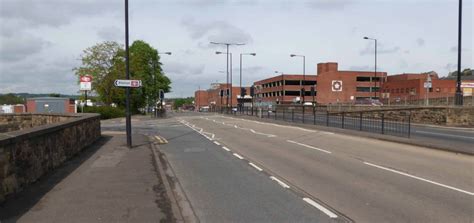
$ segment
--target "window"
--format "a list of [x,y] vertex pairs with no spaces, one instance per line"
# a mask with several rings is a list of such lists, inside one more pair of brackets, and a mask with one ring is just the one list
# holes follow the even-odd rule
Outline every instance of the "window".
[[358,76],[356,79],[356,81],[361,82],[370,82],[371,81],[371,77]]
[[306,82],[305,80],[303,85],[316,85],[316,81],[310,81],[306,80]]
[[370,92],[370,87],[357,87],[356,90],[358,92]]
[[285,83],[285,85],[300,85],[300,81],[296,80],[286,80]]
[[379,87],[372,87],[372,92],[377,92],[381,89]]
[[372,77],[372,82],[380,82],[381,78],[379,77]]
[[285,91],[285,96],[299,96],[300,94],[300,92],[298,91]]

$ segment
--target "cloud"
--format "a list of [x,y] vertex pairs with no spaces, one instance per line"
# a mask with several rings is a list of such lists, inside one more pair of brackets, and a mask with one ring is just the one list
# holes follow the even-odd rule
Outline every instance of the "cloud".
[[46,41],[41,38],[36,37],[26,33],[20,32],[21,33],[16,33],[12,35],[6,36],[0,36],[0,62],[9,62],[21,60],[25,58],[38,53],[51,44],[50,42]]
[[202,40],[197,44],[202,48],[206,48],[210,47],[209,42],[211,41],[220,42],[243,43],[247,43],[247,44],[252,42],[252,37],[242,29],[235,26],[227,22],[223,21],[201,22],[197,22],[193,19],[188,18],[183,20],[181,24],[187,29],[189,33],[191,38],[195,40]]
[[188,64],[176,62],[170,62],[163,64],[163,69],[166,74],[170,76],[185,76],[198,75],[202,74],[205,68],[204,64],[196,66],[193,66]]
[[419,47],[424,46],[425,42],[425,40],[421,38],[418,38],[416,41],[416,43]]
[[362,66],[357,66],[357,65],[355,66],[351,66],[350,65],[349,70],[354,71],[374,71],[374,66],[370,66],[366,65]]
[[310,8],[322,10],[338,10],[343,9],[347,6],[354,3],[354,0],[310,0],[306,2],[306,5],[310,7]]
[[[378,44],[377,49],[377,54],[390,54],[399,52],[401,49],[401,48],[397,46],[388,48],[382,44]],[[366,45],[366,47],[362,50],[360,51],[360,55],[364,55],[375,54],[375,52],[374,43],[370,43]]]
[[114,26],[110,26],[102,28],[97,32],[97,34],[101,39],[108,41],[113,41],[122,40],[124,37],[124,32],[120,29]]
[[120,10],[123,5],[121,2],[110,0],[103,0],[99,1],[89,0],[46,0],[42,1],[32,0],[2,0],[0,11],[0,18],[7,20],[17,20],[23,22],[30,27],[34,27],[39,25],[43,25],[56,27],[67,24],[77,17],[103,14],[107,12]]

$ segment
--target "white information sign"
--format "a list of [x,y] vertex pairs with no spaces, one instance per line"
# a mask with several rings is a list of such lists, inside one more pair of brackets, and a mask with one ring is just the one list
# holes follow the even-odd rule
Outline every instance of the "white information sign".
[[332,80],[332,91],[338,92],[342,91],[342,80]]
[[142,81],[140,80],[115,80],[114,85],[117,87],[124,87],[133,88],[137,88],[142,86]]

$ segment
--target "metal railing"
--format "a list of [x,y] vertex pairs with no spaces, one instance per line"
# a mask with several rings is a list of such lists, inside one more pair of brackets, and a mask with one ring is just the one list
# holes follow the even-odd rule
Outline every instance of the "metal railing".
[[262,118],[286,121],[290,122],[308,124],[339,128],[390,135],[404,137],[410,137],[411,131],[411,111],[405,111],[392,112],[382,111],[365,111],[343,112],[330,112],[325,109],[314,106],[279,106],[275,108],[271,108],[243,107],[241,110],[228,112],[228,114],[254,116]]

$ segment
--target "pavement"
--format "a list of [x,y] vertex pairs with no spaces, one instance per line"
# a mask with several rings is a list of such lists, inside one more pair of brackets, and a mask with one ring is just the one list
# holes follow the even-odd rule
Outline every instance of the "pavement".
[[[229,157],[238,161],[234,153],[259,167],[264,171],[276,177],[298,196],[308,196],[330,210],[335,214],[357,222],[474,222],[474,181],[473,174],[474,160],[471,155],[459,154],[422,147],[312,129],[289,125],[283,125],[220,115],[198,114],[175,117],[193,131],[201,132],[210,139],[203,136],[201,141],[212,141],[224,146],[230,151],[221,151]],[[173,160],[173,153],[169,152],[169,158],[171,165],[179,166],[179,159]],[[212,169],[227,168],[225,164],[214,163]],[[248,168],[248,163],[241,161],[241,168]],[[203,173],[195,169],[194,176]],[[181,167],[184,171],[180,174],[185,174],[185,167]]]
[[49,175],[43,178],[0,206],[0,222],[92,222],[169,222],[173,220],[168,201],[156,171],[148,136],[141,134],[133,134],[134,145],[130,150],[125,145],[125,135],[121,132],[109,132],[103,133],[102,138],[96,143],[82,152]]

